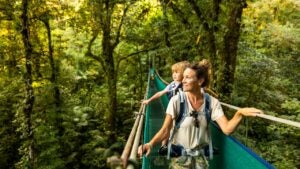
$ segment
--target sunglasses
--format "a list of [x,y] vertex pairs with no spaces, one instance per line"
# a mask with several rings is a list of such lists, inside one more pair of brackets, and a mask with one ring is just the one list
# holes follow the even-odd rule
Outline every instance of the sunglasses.
[[199,123],[198,116],[198,112],[194,111],[193,110],[190,114],[190,116],[192,116],[194,118],[193,121],[195,127],[199,128]]

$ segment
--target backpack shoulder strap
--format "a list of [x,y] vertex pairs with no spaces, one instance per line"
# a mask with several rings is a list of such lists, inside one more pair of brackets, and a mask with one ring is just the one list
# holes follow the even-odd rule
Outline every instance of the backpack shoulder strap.
[[182,90],[183,86],[183,84],[181,83],[176,87],[175,91],[176,89],[176,93],[180,90]]
[[180,105],[179,113],[175,121],[175,127],[178,128],[179,128],[180,125],[184,119],[186,115],[186,110],[187,104],[186,97],[183,91],[179,90],[179,101],[180,99],[179,107]]
[[210,127],[211,117],[212,110],[211,107],[211,97],[208,95],[210,94],[204,93],[205,101],[205,114],[207,122],[207,128],[209,143],[209,159],[212,160],[213,158],[213,149],[212,140]]
[[168,143],[168,148],[167,159],[170,159],[170,153],[171,147],[171,143],[175,133],[176,133],[177,129],[181,126],[180,125],[186,116],[186,110],[187,104],[186,97],[183,91],[179,90],[178,94],[179,100],[179,108],[180,106],[179,110],[177,118],[176,118],[174,126],[169,138]]
[[207,122],[208,124],[211,120],[211,111],[212,113],[211,108],[211,98],[209,94],[205,93],[204,92],[205,104],[205,111],[204,109],[205,113],[205,114]]

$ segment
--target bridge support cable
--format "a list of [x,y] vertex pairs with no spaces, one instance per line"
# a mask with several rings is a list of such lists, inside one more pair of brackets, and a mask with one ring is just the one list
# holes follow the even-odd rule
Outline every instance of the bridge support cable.
[[[293,121],[285,119],[279,118],[274,116],[263,114],[258,114],[255,116],[262,118],[273,121],[285,124],[299,128],[300,128],[300,123],[298,122]],[[240,107],[236,107],[236,106],[221,102],[221,105],[225,106],[232,109],[237,110],[241,109]]]

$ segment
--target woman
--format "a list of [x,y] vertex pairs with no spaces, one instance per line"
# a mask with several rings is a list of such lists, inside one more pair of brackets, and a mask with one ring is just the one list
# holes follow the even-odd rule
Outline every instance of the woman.
[[[207,64],[194,64],[187,67],[184,72],[182,81],[184,94],[187,101],[187,115],[183,120],[173,137],[172,144],[183,146],[185,152],[197,152],[204,148],[209,143],[208,136],[206,117],[203,114],[205,105],[204,104],[204,94],[202,88],[205,88],[209,82],[209,75],[208,77],[209,66],[208,62],[199,62]],[[211,119],[217,123],[224,134],[228,135],[233,132],[241,120],[243,116],[256,116],[257,113],[262,113],[262,111],[255,108],[243,108],[237,111],[231,120],[228,120],[224,114],[219,101],[210,95]],[[153,146],[168,138],[173,127],[174,121],[179,113],[179,95],[172,97],[167,107],[165,119],[163,125],[156,135],[147,143],[139,147],[138,154],[141,156],[144,152],[148,156]],[[199,153],[192,153],[176,158],[172,158],[170,168],[208,168],[208,163],[203,155],[199,155]],[[194,115],[196,111],[197,116]]]

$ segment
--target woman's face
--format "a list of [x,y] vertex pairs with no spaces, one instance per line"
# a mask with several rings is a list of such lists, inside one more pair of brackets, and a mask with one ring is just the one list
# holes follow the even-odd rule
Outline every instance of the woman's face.
[[198,89],[201,88],[201,83],[202,85],[203,81],[202,79],[197,79],[196,75],[196,71],[192,69],[188,68],[186,69],[185,70],[183,74],[183,82],[182,80],[183,86],[183,90],[187,92],[195,90],[201,91]]

